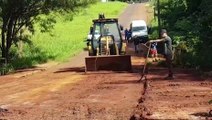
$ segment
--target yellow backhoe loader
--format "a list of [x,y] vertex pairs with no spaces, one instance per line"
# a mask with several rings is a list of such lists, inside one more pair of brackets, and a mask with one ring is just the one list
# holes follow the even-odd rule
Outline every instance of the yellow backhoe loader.
[[105,18],[103,14],[101,14],[98,19],[93,20],[93,25],[90,29],[90,35],[88,35],[87,43],[88,51],[89,56],[85,58],[86,70],[87,71],[112,70],[110,71],[130,71],[132,67],[131,66],[131,56],[129,55],[125,55],[126,51],[125,52],[126,47],[126,43],[124,43],[122,37],[121,33],[121,29],[123,29],[118,23],[118,19],[116,18]]

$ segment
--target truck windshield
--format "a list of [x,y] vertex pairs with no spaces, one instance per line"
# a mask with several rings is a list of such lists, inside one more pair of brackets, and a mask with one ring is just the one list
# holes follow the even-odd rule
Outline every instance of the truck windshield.
[[98,41],[101,35],[103,36],[106,35],[111,35],[113,36],[115,41],[118,45],[118,46],[120,45],[121,37],[119,31],[118,24],[115,22],[109,22],[103,23],[105,22],[101,23],[101,22],[99,23],[95,23],[93,28],[94,28],[92,35],[93,40],[92,43],[94,48],[98,47]]
[[136,27],[132,27],[132,31],[139,31],[146,30],[146,27],[144,26],[138,26]]
[[110,22],[106,23],[96,23],[94,29],[94,39],[97,40],[99,40],[97,39],[101,36],[99,35],[113,35],[115,40],[116,41],[120,41],[121,39],[120,40],[120,35],[117,23],[113,22]]
[[115,40],[116,41],[120,41],[120,36],[118,26],[116,23],[111,22],[109,23],[103,23],[102,26],[102,35],[113,35]]

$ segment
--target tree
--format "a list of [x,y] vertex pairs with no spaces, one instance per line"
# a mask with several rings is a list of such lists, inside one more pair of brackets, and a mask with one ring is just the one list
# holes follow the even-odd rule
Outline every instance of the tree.
[[0,12],[1,42],[1,50],[2,58],[5,58],[5,63],[7,63],[9,59],[9,55],[11,46],[16,43],[22,39],[23,30],[33,33],[34,31],[33,27],[33,23],[39,14],[48,14],[50,11],[55,10],[62,9],[60,10],[70,11],[68,10],[74,11],[75,8],[79,6],[83,6],[97,1],[98,0],[0,0]]
[[186,66],[198,68],[208,70],[212,70],[212,57],[208,54],[211,54],[212,50],[212,1],[210,0],[159,0],[155,0],[151,2],[155,2],[160,1],[161,19],[161,25],[163,28],[167,28],[169,32],[173,39],[173,41],[180,44],[179,46],[181,50],[184,50],[184,54],[183,52],[180,57],[182,59],[180,63],[181,65]]

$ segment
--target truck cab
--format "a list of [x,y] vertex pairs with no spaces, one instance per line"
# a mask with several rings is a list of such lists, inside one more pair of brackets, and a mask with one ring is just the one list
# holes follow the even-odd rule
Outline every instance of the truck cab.
[[[100,15],[99,19],[95,19],[93,20],[93,24],[87,37],[87,45],[89,49],[89,56],[96,56],[97,54],[101,54],[103,53],[98,53],[98,48],[99,50],[101,46],[102,48],[102,43],[104,43],[105,42],[101,41],[103,37],[107,36],[111,36],[113,40],[109,43],[111,44],[115,44],[116,48],[117,46],[117,52],[113,51],[114,48],[111,48],[112,51],[111,52],[112,55],[116,54],[120,54],[122,53],[123,45],[123,41],[121,31],[124,28],[118,24],[118,19],[116,18],[105,18],[101,16]],[[101,52],[100,50],[99,52]]]
[[131,38],[132,36],[132,40],[139,40],[139,43],[145,43],[148,39],[148,30],[146,22],[143,20],[133,20],[130,25],[130,29],[132,34]]

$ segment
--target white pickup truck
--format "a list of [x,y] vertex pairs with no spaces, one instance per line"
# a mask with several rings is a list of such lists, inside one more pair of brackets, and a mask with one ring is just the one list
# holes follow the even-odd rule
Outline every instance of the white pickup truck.
[[131,33],[132,33],[131,36],[132,40],[139,40],[139,43],[145,43],[148,39],[148,30],[146,22],[143,20],[133,20],[130,25]]

